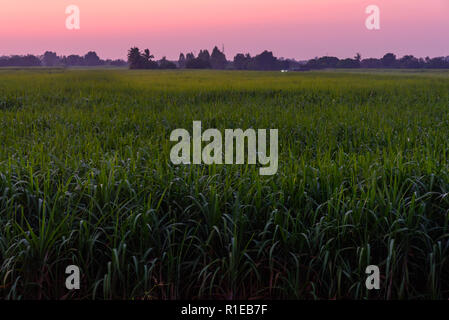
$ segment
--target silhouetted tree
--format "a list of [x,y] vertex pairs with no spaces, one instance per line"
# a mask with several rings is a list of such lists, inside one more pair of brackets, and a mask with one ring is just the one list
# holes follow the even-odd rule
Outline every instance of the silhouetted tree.
[[55,52],[47,51],[46,51],[43,56],[43,57],[42,61],[45,66],[49,66],[49,67],[53,66],[57,66],[59,63],[59,59],[56,53]]
[[92,51],[89,51],[84,57],[85,64],[88,66],[96,66],[101,65],[101,61],[96,52]]
[[109,65],[114,66],[126,66],[127,64],[127,62],[121,59],[115,59],[117,60],[113,60],[109,62]]
[[33,55],[28,55],[24,56],[12,55],[14,56],[4,57],[0,57],[0,67],[14,66],[21,67],[30,67],[41,66],[41,60],[37,57]]
[[329,56],[326,56],[322,57],[309,60],[306,65],[309,69],[315,69],[336,68],[338,63],[339,63],[339,59],[336,57]]
[[149,49],[147,49],[149,48],[145,49],[143,54],[142,55],[143,59],[146,61],[151,61],[154,57],[155,56],[151,54]]
[[337,64],[337,68],[359,68],[360,66],[360,61],[356,59],[352,59],[348,58],[347,59],[339,60],[339,62]]
[[135,47],[132,47],[128,52],[128,60],[129,68],[132,69],[138,69],[143,68],[143,60],[140,53],[139,48]]
[[159,68],[162,69],[176,69],[176,64],[172,62],[167,60],[165,56],[159,61]]
[[128,64],[131,70],[132,69],[156,69],[159,67],[157,62],[152,60],[155,57],[151,54],[149,49],[145,49],[143,53],[140,52],[139,48],[135,47],[132,47],[128,52]]
[[253,67],[257,70],[275,70],[276,68],[276,64],[277,60],[273,55],[273,53],[266,50],[260,54],[255,56],[254,59],[254,63]]
[[372,58],[366,58],[368,59],[363,59],[361,62],[361,67],[364,68],[382,68],[382,63],[380,59]]
[[192,54],[194,53],[188,53],[186,56],[186,68],[195,69],[206,69],[211,67],[210,62],[210,56],[208,51],[206,50],[201,50],[197,58]]
[[[204,50],[200,50],[199,55],[198,53],[197,61],[193,62],[193,63],[196,67],[197,68],[202,68],[206,69],[207,68],[211,68],[210,55],[208,50],[206,49]],[[192,67],[192,62],[191,65]]]
[[233,61],[234,67],[235,69],[240,70],[244,70],[249,68],[249,64],[251,61],[252,57],[248,54],[245,55],[241,53],[240,53],[235,56]]
[[200,50],[200,51],[197,58],[202,60],[207,63],[210,63],[210,55],[207,49],[203,50]]
[[286,70],[290,69],[290,60],[282,58],[278,58],[276,62],[276,70]]
[[383,67],[390,68],[395,66],[396,62],[396,55],[395,55],[392,53],[386,53],[381,60]]
[[178,61],[178,64],[179,68],[185,68],[186,64],[186,59],[183,53],[180,53]]
[[85,65],[85,63],[84,58],[78,55],[70,55],[68,56],[63,58],[63,63],[68,66],[80,66]]
[[227,62],[226,57],[223,52],[220,51],[217,46],[215,46],[212,52],[212,54],[210,58],[210,63],[213,69],[225,69],[227,65]]
[[143,67],[145,69],[157,69],[158,67],[158,66],[157,62],[153,61],[154,55],[151,54],[149,49],[145,49],[143,55],[142,53]]
[[421,68],[422,66],[419,60],[412,55],[405,55],[405,56],[398,60],[398,66],[401,68]]
[[429,68],[434,68],[438,69],[445,68],[449,68],[449,63],[447,62],[446,61],[445,57],[434,57],[436,58],[429,59],[427,60],[426,67]]
[[235,55],[233,61],[233,68],[239,70],[247,69],[246,68],[246,62],[244,54],[240,53],[239,53]]

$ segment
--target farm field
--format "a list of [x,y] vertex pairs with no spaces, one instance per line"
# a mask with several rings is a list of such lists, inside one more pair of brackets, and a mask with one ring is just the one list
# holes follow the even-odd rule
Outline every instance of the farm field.
[[[297,73],[220,71],[138,71],[120,70],[0,69],[0,298],[7,299],[255,299],[449,299],[449,71],[330,71]],[[260,176],[257,165],[175,165],[170,162],[170,133],[178,127],[191,131],[193,120],[201,120],[203,128],[279,129],[279,168],[274,176]],[[73,292],[65,288],[65,267],[74,264],[81,268],[81,289]],[[381,290],[367,290],[365,269],[368,265],[378,265],[381,272]]]

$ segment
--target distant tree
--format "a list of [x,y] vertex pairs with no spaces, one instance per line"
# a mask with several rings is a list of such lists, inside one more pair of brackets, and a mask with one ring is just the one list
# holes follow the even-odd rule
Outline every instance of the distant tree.
[[203,60],[198,58],[196,58],[192,60],[188,60],[186,63],[186,68],[193,69],[206,69],[210,68],[210,64]]
[[249,68],[249,64],[252,58],[251,57],[248,53],[245,57],[245,55],[241,53],[239,53],[234,57],[233,64],[235,69],[240,70],[244,70]]
[[203,50],[200,50],[199,55],[198,53],[198,58],[206,62],[210,62],[210,55],[207,49]]
[[211,68],[211,64],[209,51],[206,49],[204,50],[200,50],[200,51],[197,58],[200,61],[196,61],[195,64],[201,68]]
[[128,64],[130,69],[138,69],[143,68],[143,60],[141,56],[139,48],[136,47],[132,47],[128,52]]
[[420,63],[419,59],[416,58],[412,55],[406,55],[399,59],[397,63],[400,68],[420,68],[424,66]]
[[449,68],[449,63],[447,63],[445,57],[434,57],[436,58],[428,59],[427,58],[426,64],[426,68],[432,68],[436,69]]
[[386,53],[381,60],[383,67],[390,68],[394,67],[396,63],[396,55],[395,55],[392,53]]
[[145,49],[143,55],[142,55],[144,67],[144,69],[156,69],[159,67],[157,63],[158,62],[153,61],[154,55],[151,54],[149,49]]
[[186,56],[186,68],[193,69],[206,69],[211,67],[210,62],[210,56],[208,51],[206,50],[201,50],[197,58],[192,54],[194,53],[188,53]]
[[211,67],[214,69],[225,69],[227,65],[227,62],[225,54],[219,50],[217,46],[215,46],[212,52],[212,54],[210,58]]
[[293,70],[301,70],[304,65],[304,63],[300,61],[298,61],[294,59],[288,59],[288,69]]
[[277,65],[276,69],[279,70],[289,70],[290,68],[290,60],[282,58],[278,58],[276,63]]
[[306,66],[311,69],[319,69],[332,68],[336,68],[340,60],[336,57],[328,56],[312,59],[307,62]]
[[201,62],[197,62],[199,61],[195,58],[195,55],[191,52],[186,54],[185,67],[188,68],[199,68],[198,66],[202,67],[201,66]]
[[49,66],[47,67],[56,66],[59,64],[59,58],[55,52],[47,51],[46,51],[43,56],[42,63],[43,61],[44,66]]
[[96,66],[101,65],[101,60],[98,56],[96,52],[92,51],[89,51],[84,57],[85,64],[88,66]]
[[118,59],[110,61],[109,65],[114,66],[118,66],[116,67],[122,66],[126,66],[127,64],[127,62],[121,59]]
[[146,61],[151,61],[154,57],[155,56],[151,54],[149,49],[145,49],[143,54],[142,55],[143,59]]
[[167,60],[165,56],[159,61],[159,68],[162,69],[176,69],[176,64],[172,62]]
[[254,65],[255,69],[260,70],[275,70],[277,66],[277,58],[273,56],[273,53],[266,50],[260,54],[255,56],[254,59]]
[[67,66],[80,66],[85,65],[85,63],[84,58],[78,55],[70,55],[68,56],[63,58],[63,63]]
[[23,67],[31,67],[40,66],[42,65],[41,61],[38,57],[28,54],[30,55],[23,56],[15,55],[7,57],[0,57],[0,67],[14,66]]
[[356,59],[352,59],[348,58],[347,59],[339,60],[338,64],[337,62],[337,67],[340,68],[359,68],[360,66],[360,61]]
[[357,53],[355,57],[353,58],[360,63],[361,59],[362,58],[360,53]]
[[179,68],[185,68],[186,64],[186,59],[183,53],[180,53],[178,61],[178,64]]
[[41,63],[40,59],[33,55],[27,54],[29,55],[23,56],[21,58],[22,62],[21,64],[25,66],[41,66]]
[[368,59],[364,59],[360,62],[362,68],[382,68],[382,63],[380,59],[372,58],[366,58]]
[[149,49],[145,49],[143,53],[140,52],[139,48],[135,47],[132,47],[128,52],[128,64],[130,69],[157,69],[159,66],[157,62],[152,60],[155,57],[151,54]]

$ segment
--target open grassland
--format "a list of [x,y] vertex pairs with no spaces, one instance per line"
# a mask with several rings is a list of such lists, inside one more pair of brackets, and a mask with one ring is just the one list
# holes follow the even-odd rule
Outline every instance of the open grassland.
[[[142,299],[209,298],[232,299],[261,298],[323,299],[358,298],[384,299],[407,298],[449,298],[449,72],[321,72],[280,74],[267,72],[158,71],[30,69],[32,70],[0,70],[0,298],[129,298]],[[169,159],[171,131],[178,128],[192,129],[192,120],[201,120],[203,128],[254,128],[279,129],[279,170],[275,176],[260,176],[256,165],[172,165]],[[365,267],[371,264],[379,265],[382,275],[381,290],[368,292],[365,287]],[[65,287],[65,267],[72,263],[81,268],[81,290],[68,292]]]

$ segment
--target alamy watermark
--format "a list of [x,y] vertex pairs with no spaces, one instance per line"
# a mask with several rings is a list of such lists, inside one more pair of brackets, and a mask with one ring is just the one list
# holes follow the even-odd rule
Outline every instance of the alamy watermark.
[[365,25],[368,30],[380,30],[380,8],[376,5],[370,5],[366,8],[365,13],[369,15],[365,21]]
[[[266,129],[258,129],[256,135],[256,130],[252,129],[225,129],[224,134],[224,145],[222,134],[218,129],[208,129],[202,132],[201,125],[201,121],[193,121],[193,130],[192,137],[186,129],[176,129],[171,132],[170,141],[178,143],[171,148],[170,157],[172,163],[177,165],[182,164],[236,164],[245,164],[245,139],[247,147],[247,164],[254,164],[258,163],[263,166],[259,170],[260,175],[275,175],[278,169],[278,129],[269,129],[269,156],[267,153],[267,142],[268,138]],[[210,142],[202,148],[202,142]],[[191,149],[193,149],[193,154],[191,158]]]
[[369,290],[374,290],[372,289],[379,290],[380,288],[380,271],[378,266],[376,265],[370,265],[366,268],[365,272],[368,276],[365,282],[366,288]]
[[80,10],[78,6],[74,5],[70,5],[66,7],[65,13],[68,15],[65,22],[66,28],[69,30],[79,30],[80,28]]
[[79,290],[80,288],[80,270],[78,266],[74,265],[69,265],[68,267],[67,265],[65,272],[68,276],[66,279],[65,284],[67,289],[70,290]]
[[[69,16],[66,17],[65,25],[68,30],[80,30],[80,8],[76,5],[70,5],[66,7],[65,13]],[[365,25],[368,30],[380,30],[380,10],[379,6],[375,5],[370,5],[365,8],[365,13],[369,15],[365,21]]]

